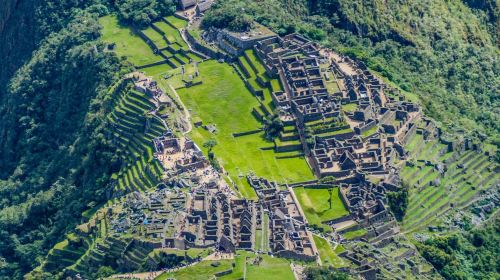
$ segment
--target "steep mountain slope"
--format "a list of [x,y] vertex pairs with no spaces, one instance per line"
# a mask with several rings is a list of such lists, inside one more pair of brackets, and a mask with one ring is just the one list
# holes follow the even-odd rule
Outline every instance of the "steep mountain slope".
[[[102,93],[119,73],[120,65],[115,56],[103,52],[103,46],[93,42],[99,35],[99,26],[93,15],[82,13],[74,18],[67,27],[45,39],[27,62],[10,78],[8,71],[2,73],[3,85],[1,99],[0,136],[2,176],[0,182],[0,256],[5,262],[0,270],[0,277],[18,278],[37,265],[37,259],[48,251],[66,229],[71,229],[80,218],[83,211],[104,198],[106,182],[113,168],[113,153],[103,134],[104,119],[102,115],[103,99]],[[2,54],[2,70],[18,67],[29,54],[22,49],[4,48]],[[18,41],[4,41],[22,45],[23,38]],[[18,52],[17,56],[8,56],[9,52]],[[27,34],[32,34],[37,30],[30,30]]]

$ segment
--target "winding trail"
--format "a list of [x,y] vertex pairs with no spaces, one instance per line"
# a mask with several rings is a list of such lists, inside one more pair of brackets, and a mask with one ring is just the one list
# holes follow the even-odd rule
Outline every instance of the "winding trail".
[[192,125],[190,121],[191,117],[191,115],[187,108],[181,99],[177,92],[173,86],[169,84],[169,86],[172,91],[175,95],[181,105],[184,112],[185,122],[187,123],[188,129],[184,132],[183,133],[184,136],[192,131]]

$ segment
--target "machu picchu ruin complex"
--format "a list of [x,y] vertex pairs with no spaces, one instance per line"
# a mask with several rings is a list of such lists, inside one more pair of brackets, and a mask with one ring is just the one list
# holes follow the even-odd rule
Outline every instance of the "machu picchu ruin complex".
[[239,32],[225,28],[205,27],[202,23],[205,14],[217,4],[211,0],[178,0],[176,14],[156,19],[143,28],[125,24],[112,14],[99,18],[105,51],[115,53],[129,71],[108,90],[105,101],[106,129],[104,137],[117,147],[109,186],[105,188],[107,203],[91,206],[82,216],[80,224],[51,249],[41,265],[27,276],[37,280],[46,271],[62,279],[91,279],[102,266],[110,267],[115,272],[109,279],[306,279],[307,267],[327,267],[350,275],[355,279],[441,279],[435,268],[419,252],[413,240],[426,240],[426,234],[456,227],[466,209],[475,209],[475,220],[487,219],[498,205],[499,165],[492,149],[465,135],[445,131],[441,124],[428,116],[422,104],[372,70],[362,61],[327,47],[298,33],[281,36],[262,24],[254,23],[249,30]]

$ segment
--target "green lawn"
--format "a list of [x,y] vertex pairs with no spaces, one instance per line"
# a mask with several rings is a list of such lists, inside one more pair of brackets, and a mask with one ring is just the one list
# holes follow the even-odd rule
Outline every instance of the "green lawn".
[[[317,189],[298,187],[293,189],[310,225],[313,224],[323,227],[322,222],[327,221],[344,216],[349,214],[348,210],[346,209],[339,196],[338,188],[334,188],[332,194],[332,208],[329,207],[329,193],[327,189]],[[323,229],[328,229],[325,225]]]
[[173,68],[167,64],[159,64],[161,65],[156,65],[151,67],[143,68],[139,71],[145,72],[147,76],[152,76],[155,78],[153,79],[163,78],[164,75],[172,70]]
[[323,266],[327,266],[331,265],[336,268],[343,267],[347,266],[346,265],[346,264],[335,252],[327,241],[323,238],[313,234],[313,238],[319,253],[322,263]]
[[364,137],[367,137],[377,132],[378,128],[378,126],[376,125],[371,128],[362,133],[363,138]]
[[193,128],[190,137],[201,147],[203,143],[212,138],[216,139],[218,144],[214,149],[215,156],[229,173],[232,180],[236,182],[244,196],[248,198],[256,198],[255,194],[246,181],[245,177],[251,170],[258,176],[281,182],[295,182],[313,179],[314,176],[303,157],[284,159],[276,159],[276,153],[272,150],[259,150],[273,145],[263,139],[263,132],[235,138],[232,133],[242,132],[259,129],[263,126],[251,114],[252,108],[258,106],[258,101],[245,86],[243,82],[230,65],[219,63],[213,59],[199,64],[200,75],[203,83],[197,86],[178,90],[181,99],[191,112],[192,118],[199,117],[205,124],[214,124],[217,129],[216,133],[212,134],[202,128]]
[[[234,260],[208,261],[203,261],[193,266],[188,267],[172,273],[165,273],[156,278],[158,280],[173,279],[180,280],[187,279],[191,280],[204,279],[213,279],[215,273],[224,271],[233,268],[233,273],[217,278],[223,280],[243,279],[245,272],[245,265],[246,267],[246,279],[269,279],[269,275],[272,275],[272,279],[279,280],[290,280],[294,279],[293,273],[291,270],[289,261],[285,259],[272,257],[268,255],[259,255],[262,257],[262,261],[257,264],[253,264],[254,259],[259,256],[251,252],[243,251],[237,251],[236,255]],[[219,266],[215,267],[211,265],[218,262]],[[232,266],[233,261],[235,264],[234,269]]]
[[164,19],[173,25],[178,29],[181,29],[187,27],[188,23],[186,20],[181,19],[174,16],[167,16],[169,17],[165,17]]
[[155,55],[150,47],[136,34],[128,27],[120,24],[116,16],[111,15],[100,18],[99,22],[104,27],[101,31],[102,35],[102,40],[108,43],[116,43],[114,50],[118,56],[126,56],[129,61],[134,65],[139,66],[157,62],[163,59],[159,56]]
[[[202,280],[211,279],[214,275],[216,273],[224,271],[231,269],[233,260],[222,260],[220,261],[202,261],[196,265],[181,269],[172,273],[164,273],[155,279],[160,280],[169,279],[184,280]],[[217,267],[211,265],[215,263],[220,263]]]
[[287,259],[273,257],[263,254],[259,255],[263,260],[259,263],[254,265],[253,262],[258,255],[251,252],[243,251],[238,251],[235,260],[236,264],[232,273],[228,275],[218,278],[219,279],[224,280],[243,279],[246,262],[246,279],[270,279],[271,274],[273,280],[290,280],[294,279],[293,273],[290,267],[290,263]]

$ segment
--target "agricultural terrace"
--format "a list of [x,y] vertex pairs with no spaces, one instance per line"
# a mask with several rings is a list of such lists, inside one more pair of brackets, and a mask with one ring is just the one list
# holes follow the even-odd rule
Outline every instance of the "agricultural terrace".
[[332,231],[327,225],[321,223],[344,216],[349,214],[349,213],[344,204],[340,198],[339,188],[337,187],[333,188],[331,208],[330,207],[329,198],[330,200],[328,189],[324,188],[310,188],[298,187],[293,189],[304,213],[310,225],[314,225],[326,231]]
[[[142,93],[126,87],[122,90],[118,90],[118,83],[110,92],[113,108],[109,118],[113,138],[118,148],[118,154],[122,159],[125,164],[120,170],[112,175],[112,179],[116,180],[115,190],[124,192],[143,191],[155,186],[160,182],[163,171],[160,162],[153,157],[153,149],[151,143],[153,139],[161,135],[166,130],[161,121],[146,113],[154,109],[154,105],[151,99],[146,95]],[[144,129],[147,125],[149,129]]]
[[[417,134],[407,143],[407,148],[412,156],[412,166],[406,166],[402,169],[401,176],[404,184],[410,187],[409,204],[403,222],[403,230],[410,232],[416,231],[437,222],[438,218],[443,216],[447,211],[465,206],[473,201],[479,192],[488,188],[492,185],[498,183],[500,179],[500,174],[496,173],[497,164],[493,162],[483,153],[471,150],[460,153],[456,151],[452,152],[447,152],[447,145],[441,143],[438,139],[425,141],[421,134]],[[434,164],[446,164],[448,167],[444,174],[440,174]],[[425,165],[424,160],[431,162],[432,164]]]
[[186,20],[181,19],[174,16],[169,16],[164,18],[164,20],[168,22],[174,26],[174,27],[178,29],[182,29],[187,27],[188,23]]
[[232,133],[238,133],[258,130],[263,126],[252,114],[252,108],[259,105],[259,102],[246,87],[235,71],[230,65],[216,62],[213,59],[199,64],[199,68],[202,84],[193,87],[179,89],[178,93],[185,105],[189,108],[192,119],[198,118],[202,120],[204,125],[214,125],[218,131],[212,134],[202,127],[193,127],[190,137],[201,147],[208,140],[215,139],[218,143],[213,150],[217,158],[229,174],[232,180],[236,182],[244,196],[248,198],[257,198],[254,192],[247,182],[245,177],[249,172],[253,172],[258,176],[281,182],[294,182],[312,179],[315,178],[304,158],[300,156],[288,158],[277,158],[277,154],[272,149],[262,150],[260,148],[273,147],[273,143],[267,142],[264,138],[263,132],[259,131],[245,136],[234,137]]
[[116,16],[110,15],[99,19],[100,24],[103,26],[101,39],[105,42],[115,44],[114,50],[118,56],[125,56],[132,64],[140,66],[161,61],[161,57],[154,54],[151,49],[133,30],[126,26],[121,24]]
[[[330,265],[336,268],[344,267],[346,266],[346,262],[341,258],[337,255],[337,254],[332,248],[328,241],[321,237],[313,234],[313,238],[319,253],[322,264],[322,265],[326,266],[330,266]],[[340,246],[342,245],[337,245]]]
[[[183,39],[177,27],[184,27],[188,22],[174,17],[169,17],[153,23],[148,27],[140,31],[136,31],[126,26],[120,24],[116,16],[101,17],[100,22],[103,27],[103,41],[116,44],[113,49],[118,56],[125,56],[133,64],[137,67],[142,67],[154,63],[163,62],[163,64],[145,68],[148,75],[153,75],[164,74],[173,69],[189,63],[192,61],[201,61],[202,58],[190,51],[187,44]],[[142,39],[136,32],[143,33]],[[158,49],[159,54],[155,54],[154,49]],[[146,43],[146,38],[149,43]]]

